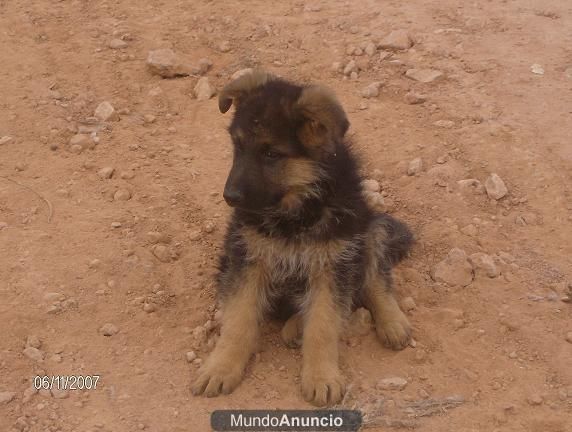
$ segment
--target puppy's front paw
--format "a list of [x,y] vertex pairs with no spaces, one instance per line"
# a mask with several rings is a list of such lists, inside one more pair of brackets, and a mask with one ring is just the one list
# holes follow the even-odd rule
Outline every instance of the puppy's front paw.
[[333,369],[326,368],[322,369],[317,367],[310,370],[303,370],[302,375],[302,395],[307,402],[319,407],[334,405],[341,401],[345,392],[345,384],[343,378],[337,368]]
[[384,320],[376,324],[376,331],[379,339],[383,345],[394,350],[401,350],[407,347],[411,341],[411,325],[403,313],[400,311],[396,313],[389,319]]
[[193,394],[198,395],[203,394],[208,397],[215,397],[221,394],[230,394],[238,385],[242,379],[242,370],[232,365],[228,362],[213,361],[212,363],[207,362],[199,371],[199,375],[194,382],[191,388]]

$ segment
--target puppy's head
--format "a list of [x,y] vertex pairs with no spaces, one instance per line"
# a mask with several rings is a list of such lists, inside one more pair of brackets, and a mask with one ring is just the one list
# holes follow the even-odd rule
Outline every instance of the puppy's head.
[[323,164],[336,155],[336,147],[341,144],[349,125],[345,112],[332,92],[324,87],[312,86],[303,87],[289,83],[261,70],[256,70],[229,83],[219,95],[219,110],[225,114],[234,104],[235,113],[229,129],[234,149],[233,165],[225,186],[224,197],[229,205],[245,210],[257,212],[273,210],[295,211],[309,197],[319,194],[317,185],[324,175]]

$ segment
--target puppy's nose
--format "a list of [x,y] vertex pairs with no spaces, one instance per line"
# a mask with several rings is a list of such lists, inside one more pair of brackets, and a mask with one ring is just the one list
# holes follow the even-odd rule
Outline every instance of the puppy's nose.
[[243,194],[238,190],[234,189],[227,189],[225,188],[223,195],[224,200],[228,203],[227,204],[233,207],[238,205],[242,203],[244,198]]

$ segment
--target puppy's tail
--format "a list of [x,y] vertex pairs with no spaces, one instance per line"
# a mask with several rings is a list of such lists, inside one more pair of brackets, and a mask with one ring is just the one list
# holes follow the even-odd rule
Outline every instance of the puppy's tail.
[[387,214],[381,214],[376,217],[376,222],[385,230],[385,237],[383,241],[385,248],[385,257],[390,261],[391,265],[395,265],[405,258],[411,249],[415,241],[414,236],[406,224],[398,220]]

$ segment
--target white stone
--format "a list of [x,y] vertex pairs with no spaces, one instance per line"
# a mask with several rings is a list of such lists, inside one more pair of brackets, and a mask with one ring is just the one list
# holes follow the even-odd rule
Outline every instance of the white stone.
[[508,190],[503,180],[494,172],[485,182],[485,188],[487,193],[489,197],[493,199],[498,200],[504,197],[508,192]]

